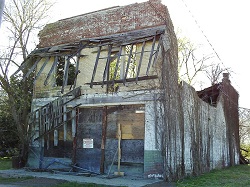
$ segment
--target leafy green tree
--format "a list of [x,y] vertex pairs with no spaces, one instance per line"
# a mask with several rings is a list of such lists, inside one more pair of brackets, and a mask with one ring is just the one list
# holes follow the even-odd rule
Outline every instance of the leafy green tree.
[[0,95],[0,137],[0,156],[11,156],[16,153],[15,152],[15,151],[18,146],[19,142],[19,140],[15,123],[13,118],[11,114],[6,95],[3,90],[0,90],[1,94]]
[[[60,57],[59,56],[57,65],[56,80],[56,85],[58,86],[62,86],[63,84],[64,71],[65,61],[65,57]],[[76,68],[74,63],[70,62],[69,66],[68,75],[68,80],[67,85],[72,85],[74,84],[75,76],[75,72]]]

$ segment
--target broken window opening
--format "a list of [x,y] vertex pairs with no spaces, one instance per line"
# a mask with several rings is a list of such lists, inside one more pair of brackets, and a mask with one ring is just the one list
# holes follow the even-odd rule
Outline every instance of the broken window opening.
[[120,47],[118,51],[113,51],[111,54],[110,62],[109,67],[109,81],[113,81],[112,84],[108,84],[108,91],[111,92],[117,92],[119,87],[119,86],[116,82],[115,84],[115,80],[119,80],[120,78],[120,71],[119,71],[121,67],[120,59],[122,47]]
[[[66,56],[59,56],[58,59],[56,71],[56,86],[63,86],[64,80],[65,82],[67,78],[67,83],[64,84],[66,85],[73,85],[75,80],[76,74],[76,56],[69,58],[64,57]],[[65,69],[65,62],[66,64],[68,59],[69,61],[68,69],[69,70]],[[67,74],[68,78],[64,77],[65,73]],[[67,71],[69,72],[64,72]]]
[[[106,83],[109,92],[115,92],[119,89],[118,83],[122,82],[125,85],[128,80],[136,83],[140,80],[145,80],[151,77],[151,78],[156,76],[151,69],[155,65],[159,49],[159,44],[161,39],[161,35],[155,35],[149,38],[127,42],[126,44],[122,43],[115,45],[106,45],[105,50],[100,51],[104,48],[104,45],[100,46],[97,54],[94,68],[92,76],[91,82],[85,84],[90,84],[91,89],[95,85],[102,85],[102,88]],[[95,75],[97,67],[101,63],[100,60],[103,60],[107,58],[105,68],[103,71],[103,77],[102,81],[95,82]],[[100,53],[104,54],[103,53],[105,51],[106,55],[101,57]],[[148,78],[144,77],[148,76]]]
[[[109,66],[108,74],[107,78],[103,80],[103,84],[106,82],[111,82],[112,80],[112,84],[108,84],[108,92],[117,92],[119,87],[118,83],[114,83],[118,80],[122,80],[130,78],[134,78],[136,75],[136,69],[137,65],[136,60],[136,45],[130,44],[130,45],[114,47],[108,52],[107,59],[107,66]],[[124,54],[121,53],[123,52]]]
[[137,52],[136,54],[137,46],[132,44],[131,45],[127,45],[125,49],[125,54],[127,57],[125,63],[125,67],[129,67],[127,69],[127,75],[123,78],[127,79],[125,78],[135,78],[136,74],[137,61],[136,56]]

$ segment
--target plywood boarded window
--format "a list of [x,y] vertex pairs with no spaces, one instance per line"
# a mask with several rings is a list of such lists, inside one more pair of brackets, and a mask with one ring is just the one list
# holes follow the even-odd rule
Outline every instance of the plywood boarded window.
[[122,139],[126,140],[124,139],[130,140],[128,139],[135,140],[143,140],[144,138],[145,116],[144,109],[144,105],[130,105],[128,106],[122,106],[114,112],[108,114],[107,138],[117,139],[117,124],[119,123],[121,124],[122,138]]

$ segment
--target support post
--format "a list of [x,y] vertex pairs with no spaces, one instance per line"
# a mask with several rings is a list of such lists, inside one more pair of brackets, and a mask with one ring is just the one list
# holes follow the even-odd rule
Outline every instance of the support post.
[[118,133],[117,131],[118,139],[118,168],[117,169],[118,171],[113,174],[120,176],[124,176],[124,172],[121,172],[120,169],[121,153],[121,125],[119,122],[118,127]]
[[100,171],[101,174],[104,174],[104,169],[105,153],[105,149],[106,139],[107,123],[107,106],[104,106],[103,108],[102,123],[102,137],[101,152],[101,156]]
[[67,139],[67,107],[65,103],[66,103],[66,98],[63,98],[63,120],[64,126],[63,124],[64,130],[64,143]]
[[79,108],[77,108],[73,111],[76,111],[74,112],[75,114],[75,119],[74,117],[75,121],[75,133],[73,137],[73,151],[72,162],[75,166],[76,162],[77,157],[76,159],[77,149],[77,134],[78,120]]

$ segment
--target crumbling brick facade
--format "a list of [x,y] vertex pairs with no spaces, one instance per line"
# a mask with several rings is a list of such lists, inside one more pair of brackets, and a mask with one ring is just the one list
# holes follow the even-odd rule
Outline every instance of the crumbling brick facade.
[[150,0],[150,1],[138,4],[138,3],[133,4],[121,7],[113,7],[94,12],[89,13],[74,17],[61,20],[54,23],[48,24],[39,34],[40,41],[38,47],[40,48],[58,45],[68,43],[73,43],[85,38],[92,38],[127,32],[137,30],[164,25],[168,24],[170,30],[173,32],[173,27],[166,6],[160,3],[160,0]]

